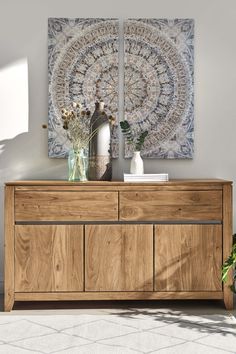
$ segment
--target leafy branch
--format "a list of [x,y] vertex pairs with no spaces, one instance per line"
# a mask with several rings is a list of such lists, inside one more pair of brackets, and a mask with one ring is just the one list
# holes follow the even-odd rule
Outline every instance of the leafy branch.
[[130,123],[126,120],[124,120],[120,122],[120,126],[123,134],[128,144],[133,145],[134,145],[135,149],[135,151],[141,151],[142,148],[144,144],[146,138],[148,134],[148,131],[142,131],[136,140],[135,137],[131,129]]
[[225,282],[227,281],[228,277],[228,273],[230,270],[232,268],[234,272],[233,279],[233,283],[230,287],[231,290],[235,293],[236,293],[236,289],[235,285],[236,275],[235,269],[236,261],[236,234],[234,234],[233,237],[233,245],[232,252],[224,263],[222,267],[222,281]]
[[133,142],[134,137],[133,136],[129,122],[126,120],[122,121],[121,120],[120,125],[121,129],[124,136],[127,141],[128,144],[132,144]]
[[138,138],[136,143],[135,145],[135,149],[136,151],[140,151],[142,147],[144,144],[145,138],[147,137],[148,133],[148,131],[143,131],[145,132],[142,132]]

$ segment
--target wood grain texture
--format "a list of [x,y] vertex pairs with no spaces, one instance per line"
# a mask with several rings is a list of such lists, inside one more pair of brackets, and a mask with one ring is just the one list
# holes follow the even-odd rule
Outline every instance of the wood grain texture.
[[79,225],[16,225],[15,236],[15,291],[22,292],[79,291],[83,291],[83,226]]
[[125,221],[173,221],[177,220],[181,221],[186,220],[202,220],[222,220],[222,195],[221,191],[166,191],[144,192],[139,191],[135,192],[120,192],[120,220]]
[[209,299],[223,299],[223,292],[66,292],[60,293],[15,293],[15,301],[55,301],[78,300],[166,300],[189,299],[202,299],[200,300]]
[[152,225],[85,225],[85,291],[149,291],[153,290],[153,229]]
[[96,186],[137,186],[141,185],[168,186],[174,185],[179,186],[189,185],[193,188],[201,186],[210,186],[208,187],[226,184],[232,184],[232,181],[225,180],[221,179],[172,179],[166,182],[151,182],[145,183],[137,182],[139,183],[128,182],[124,182],[120,180],[114,181],[99,181],[73,182],[66,180],[28,180],[10,181],[6,182],[6,185],[23,186],[66,186],[70,187],[79,186],[77,187]]
[[[222,287],[220,270],[223,258],[227,258],[231,250],[232,244],[232,182],[218,179],[191,180],[184,179],[153,183],[135,183],[116,181],[111,182],[103,181],[76,182],[44,180],[8,182],[6,187],[5,206],[5,311],[11,310],[14,301],[59,300],[86,300],[205,299],[224,299],[226,308],[232,309],[233,297],[227,285]],[[83,231],[86,227],[86,245],[83,244]],[[153,223],[159,224],[155,226],[156,235],[153,242]],[[148,223],[134,225],[135,221]],[[215,221],[222,222],[222,226],[218,224],[214,226]],[[86,285],[83,278],[86,272]],[[155,271],[155,290],[153,279]],[[15,240],[15,259],[14,256],[14,238]],[[175,221],[175,225],[167,223]]]
[[4,247],[5,250],[4,259],[4,311],[11,311],[14,303],[14,290],[15,292],[14,285],[14,186],[5,186],[5,198],[4,221],[5,236]]
[[162,183],[133,183],[132,184],[127,182],[116,183],[110,182],[110,185],[103,184],[95,185],[61,185],[57,186],[45,185],[38,185],[34,186],[30,185],[29,186],[25,185],[22,186],[18,185],[15,188],[16,191],[40,191],[38,192],[47,191],[66,191],[70,192],[81,191],[85,192],[86,191],[90,192],[101,191],[111,192],[126,191],[164,191],[196,191],[222,190],[223,188],[223,183],[209,184],[201,184],[197,185],[187,184],[179,184],[173,183],[166,185]]
[[222,255],[222,225],[155,225],[155,291],[222,291],[221,277]]
[[50,191],[44,192],[28,191],[16,191],[15,196],[15,215],[16,221],[92,221],[96,220],[103,221],[113,220],[114,221],[118,219],[118,193],[114,192],[63,192]]
[[[232,186],[230,185],[225,185],[223,191],[223,262],[227,259],[230,254],[232,250],[232,194]],[[229,287],[232,284],[233,280],[233,272],[234,271],[230,270],[226,284],[225,282],[223,287],[224,293],[224,301],[226,309],[231,310],[233,309],[233,294]]]

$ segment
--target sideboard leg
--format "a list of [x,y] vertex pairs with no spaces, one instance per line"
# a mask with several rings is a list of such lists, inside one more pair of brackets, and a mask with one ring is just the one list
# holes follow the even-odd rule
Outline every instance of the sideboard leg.
[[11,311],[14,304],[14,276],[15,272],[14,265],[14,186],[5,186],[5,207],[4,220],[5,242],[4,246],[5,250],[4,275],[4,311]]
[[[228,258],[232,250],[232,245],[233,241],[232,232],[232,185],[224,185],[223,190],[223,262]],[[223,294],[224,302],[225,306],[227,310],[233,310],[233,293],[230,288],[233,282],[233,274],[231,269],[228,274],[227,281],[223,284],[223,288],[224,296]]]
[[227,295],[229,296],[225,295],[227,296],[224,295],[224,300],[225,308],[228,310],[232,310],[234,309],[233,302],[233,295],[230,289],[231,294]]
[[4,311],[6,312],[10,312],[12,310],[14,303],[14,292],[8,292],[6,293],[5,291],[4,298]]

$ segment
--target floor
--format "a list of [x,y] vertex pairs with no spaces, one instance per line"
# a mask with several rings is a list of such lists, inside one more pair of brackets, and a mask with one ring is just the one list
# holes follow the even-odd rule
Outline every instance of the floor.
[[34,303],[18,303],[10,313],[0,312],[0,353],[6,354],[31,353],[92,354],[136,354],[141,353],[180,354],[211,354],[236,353],[236,310],[230,312],[225,310],[222,302],[216,301],[132,301],[128,302],[86,302]]

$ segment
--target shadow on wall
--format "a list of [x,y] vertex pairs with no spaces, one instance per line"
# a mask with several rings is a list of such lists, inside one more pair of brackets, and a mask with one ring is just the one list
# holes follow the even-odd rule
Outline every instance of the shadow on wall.
[[[1,174],[0,178],[1,182],[14,175],[16,171],[15,164],[18,160],[19,155],[22,153],[22,149],[25,149],[24,144],[22,145],[23,140],[22,137],[18,143],[14,143],[15,139],[19,136],[28,134],[29,128],[28,78],[28,65],[27,58],[23,58],[8,65],[0,70],[0,102],[1,110],[0,121],[1,125],[0,136],[0,164]],[[5,156],[6,149],[9,150]]]
[[26,57],[5,67],[0,70],[0,92],[1,120],[0,140],[8,139],[13,138],[19,134],[23,132],[28,132],[29,125],[28,120],[29,111],[28,106],[28,63]]
[[47,148],[47,137],[46,130],[42,130],[33,109],[31,109],[31,118],[29,121],[29,105],[28,72],[28,63],[27,58],[22,58],[0,69],[0,107],[1,105],[0,119],[0,184],[10,179],[15,180],[25,178],[55,178],[67,178],[63,173],[63,167],[67,165],[64,159],[50,159],[47,157],[48,153]]

